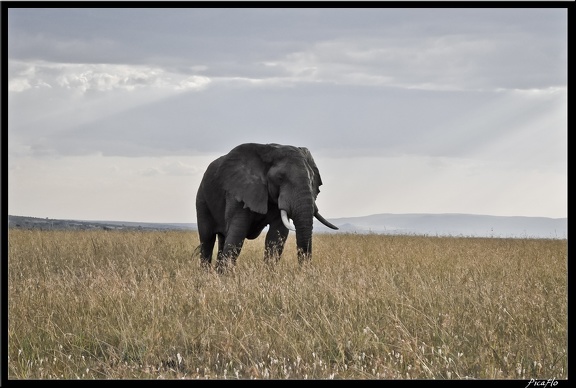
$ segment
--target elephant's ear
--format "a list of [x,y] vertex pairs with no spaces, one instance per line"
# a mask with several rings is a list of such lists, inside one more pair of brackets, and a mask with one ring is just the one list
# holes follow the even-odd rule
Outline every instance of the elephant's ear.
[[322,185],[322,182],[319,171],[318,167],[317,167],[313,158],[309,150],[305,147],[299,147],[301,152],[304,156],[313,176],[312,180],[313,184],[312,190],[315,200],[320,191],[318,187]]
[[252,145],[246,144],[234,148],[224,159],[220,167],[219,176],[221,180],[222,186],[226,192],[230,194],[239,202],[244,202],[244,208],[248,208],[256,213],[267,214],[268,194],[266,175],[264,171],[265,167],[258,154]]

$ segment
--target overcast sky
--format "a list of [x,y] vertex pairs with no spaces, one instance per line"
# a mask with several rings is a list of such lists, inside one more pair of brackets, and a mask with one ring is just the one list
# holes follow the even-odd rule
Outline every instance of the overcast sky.
[[317,203],[326,219],[384,213],[460,213],[511,216],[567,217],[567,9],[431,9],[259,9],[84,9],[8,9],[8,210],[11,215],[72,219],[159,222],[196,222],[195,194],[208,163],[243,142],[290,144],[310,148],[324,181]]

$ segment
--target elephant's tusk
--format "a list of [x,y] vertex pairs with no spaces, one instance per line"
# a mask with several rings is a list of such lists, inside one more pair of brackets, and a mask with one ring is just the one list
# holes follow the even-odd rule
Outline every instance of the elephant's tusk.
[[281,217],[282,221],[286,228],[290,229],[288,230],[296,231],[295,227],[291,224],[289,219],[285,210],[281,209]]
[[339,228],[329,222],[320,215],[318,211],[316,211],[314,215],[321,223],[330,228],[336,230]]

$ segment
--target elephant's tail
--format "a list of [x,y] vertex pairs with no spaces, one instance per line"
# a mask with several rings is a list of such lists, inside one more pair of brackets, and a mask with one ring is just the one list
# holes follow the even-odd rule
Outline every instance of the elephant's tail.
[[193,258],[200,257],[201,251],[201,244],[197,246],[194,250],[192,254],[192,256]]

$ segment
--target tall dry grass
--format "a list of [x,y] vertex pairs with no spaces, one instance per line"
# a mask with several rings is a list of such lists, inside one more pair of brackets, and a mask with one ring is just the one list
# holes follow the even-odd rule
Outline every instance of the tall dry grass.
[[293,234],[289,239],[283,258],[274,268],[263,264],[263,237],[246,243],[233,273],[222,275],[204,272],[192,254],[198,243],[196,232],[30,231],[11,229],[8,236],[8,379],[174,379],[178,378],[243,379],[531,379],[567,379],[567,240],[358,235],[315,235],[313,262],[301,267],[297,264]]

